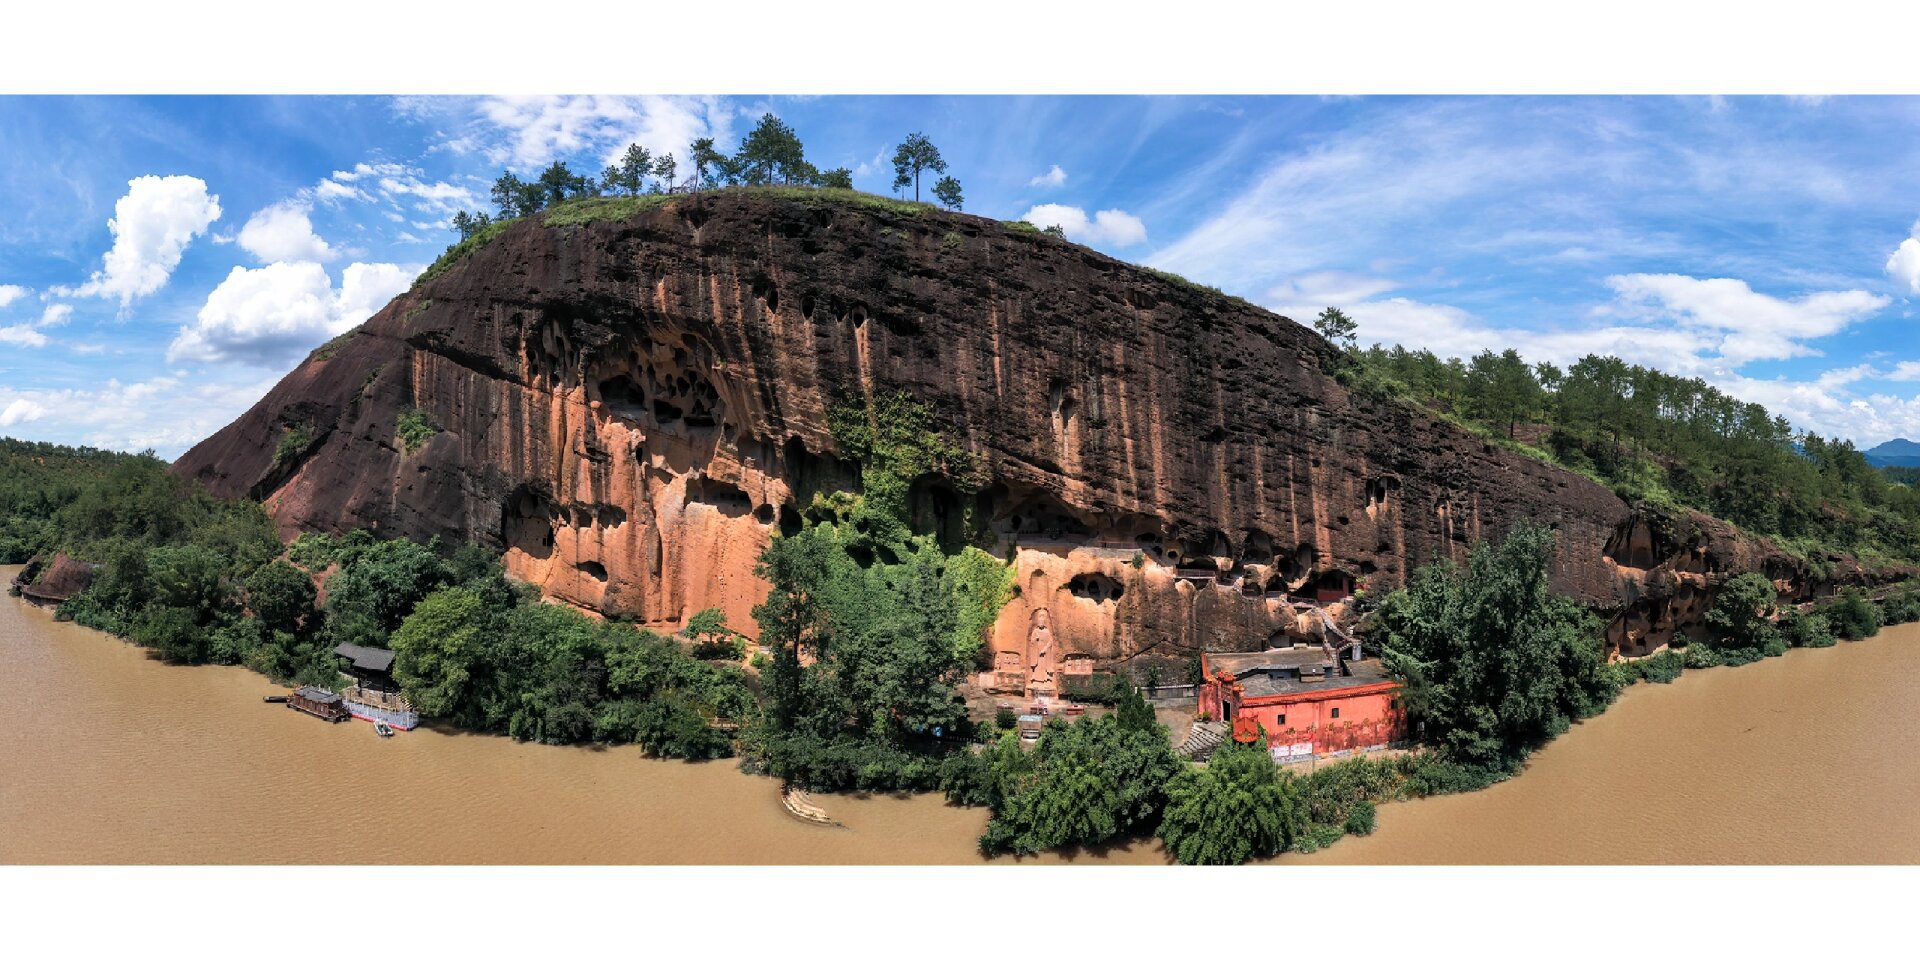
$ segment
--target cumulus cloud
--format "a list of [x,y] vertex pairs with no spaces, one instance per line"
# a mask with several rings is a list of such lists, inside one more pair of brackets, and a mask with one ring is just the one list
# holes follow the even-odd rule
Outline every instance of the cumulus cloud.
[[5,308],[15,301],[22,298],[31,293],[31,289],[18,285],[7,284],[0,286],[0,308]]
[[284,365],[325,340],[357,325],[408,287],[420,268],[386,264],[354,263],[343,270],[341,287],[337,292],[322,265],[311,262],[277,262],[255,270],[237,266],[211,293],[193,323],[182,327],[167,351],[168,362],[239,362],[260,365]]
[[1757,293],[1744,281],[1726,278],[1702,279],[1676,274],[1628,274],[1608,277],[1606,283],[1618,296],[1615,304],[1602,308],[1601,315],[1614,314],[1655,321],[1666,320],[1719,337],[1718,352],[1732,367],[1760,359],[1782,359],[1819,353],[1803,341],[1830,335],[1887,307],[1891,299],[1862,290],[1814,292],[1789,300]]
[[8,427],[21,423],[29,422],[39,419],[46,414],[47,409],[39,403],[23,398],[15,398],[0,411],[0,427]]
[[[1885,270],[1897,280],[1905,284],[1912,293],[1920,294],[1920,239],[1910,236],[1899,245],[1885,264]],[[1920,229],[1920,223],[1915,226]]]
[[1058,164],[1054,164],[1047,173],[1033,177],[1029,182],[1030,187],[1057,188],[1063,185],[1067,179],[1067,174]]
[[16,324],[5,327],[0,327],[0,343],[6,343],[18,346],[35,348],[43,347],[48,343],[48,339],[28,324]]
[[308,261],[323,262],[336,258],[337,252],[315,233],[309,216],[310,206],[297,199],[275,204],[256,212],[243,227],[237,239],[240,246],[263,263],[286,261]]
[[71,319],[74,309],[71,305],[60,303],[46,305],[37,325],[44,328],[64,325]]
[[522,169],[542,167],[557,159],[588,151],[597,152],[605,162],[613,162],[629,143],[638,142],[657,155],[670,151],[683,160],[692,140],[711,136],[721,148],[731,143],[734,112],[720,98],[676,96],[524,96],[487,98],[476,103],[474,123],[465,134],[447,144],[457,151],[479,151],[493,161]]
[[55,290],[63,295],[118,297],[122,305],[163,288],[192,238],[204,234],[211,223],[222,215],[217,196],[208,193],[206,183],[195,176],[146,176],[129,181],[129,192],[116,203],[115,216],[108,222],[115,242],[104,258],[103,268],[78,288]]
[[1084,209],[1058,204],[1041,204],[1033,207],[1023,215],[1022,219],[1039,227],[1060,226],[1070,239],[1089,244],[1122,247],[1138,244],[1146,240],[1146,227],[1138,217],[1118,209],[1102,210],[1089,217]]

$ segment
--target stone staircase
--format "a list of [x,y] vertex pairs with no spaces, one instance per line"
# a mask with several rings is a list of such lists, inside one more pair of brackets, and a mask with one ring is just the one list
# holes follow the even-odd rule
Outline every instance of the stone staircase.
[[1190,730],[1185,741],[1176,748],[1176,752],[1192,761],[1203,761],[1209,758],[1215,750],[1225,743],[1229,734],[1227,724],[1218,722],[1195,722]]

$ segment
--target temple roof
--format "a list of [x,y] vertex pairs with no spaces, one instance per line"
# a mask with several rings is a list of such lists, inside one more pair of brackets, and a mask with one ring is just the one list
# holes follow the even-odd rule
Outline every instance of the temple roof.
[[339,656],[348,659],[355,668],[372,672],[385,673],[390,672],[394,658],[394,651],[387,649],[367,647],[349,643],[342,643],[335,647],[334,653]]

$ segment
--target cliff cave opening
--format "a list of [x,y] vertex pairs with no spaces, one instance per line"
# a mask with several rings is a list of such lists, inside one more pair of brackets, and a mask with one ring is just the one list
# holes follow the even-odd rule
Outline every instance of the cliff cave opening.
[[703,475],[698,475],[687,479],[686,500],[687,505],[702,504],[712,507],[728,518],[744,517],[752,512],[753,506],[750,498],[746,492],[735,484]]
[[607,582],[609,577],[606,567],[597,561],[581,561],[576,564],[576,568],[582,573],[601,583]]
[[1118,600],[1124,595],[1124,586],[1118,581],[1104,574],[1094,572],[1079,574],[1070,579],[1064,588],[1073,596],[1098,603]]
[[510,495],[502,508],[501,529],[502,542],[509,549],[516,549],[535,559],[544,560],[551,556],[555,542],[554,517],[558,508],[548,498],[533,488],[521,486]]

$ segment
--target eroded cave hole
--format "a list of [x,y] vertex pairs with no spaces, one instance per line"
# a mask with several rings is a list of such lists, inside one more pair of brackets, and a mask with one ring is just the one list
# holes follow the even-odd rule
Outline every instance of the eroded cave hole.
[[1248,562],[1264,563],[1275,556],[1274,543],[1272,536],[1258,529],[1247,529],[1241,556]]
[[596,561],[581,561],[576,564],[576,569],[597,581],[603,583],[607,582],[609,577],[608,572],[604,565]]
[[1124,593],[1124,586],[1113,578],[1097,572],[1076,574],[1064,587],[1071,595],[1098,603],[1119,600]]
[[754,509],[751,500],[747,493],[735,484],[705,476],[694,476],[687,481],[686,503],[690,505],[698,503],[713,507],[724,516],[731,518],[747,516]]
[[1286,557],[1280,565],[1280,576],[1291,585],[1303,585],[1317,565],[1317,550],[1312,544],[1302,544],[1297,546],[1290,557]]
[[502,511],[501,530],[502,541],[508,549],[517,549],[535,559],[546,559],[551,556],[555,542],[554,521],[557,508],[548,497],[531,487],[521,486],[509,495]]

